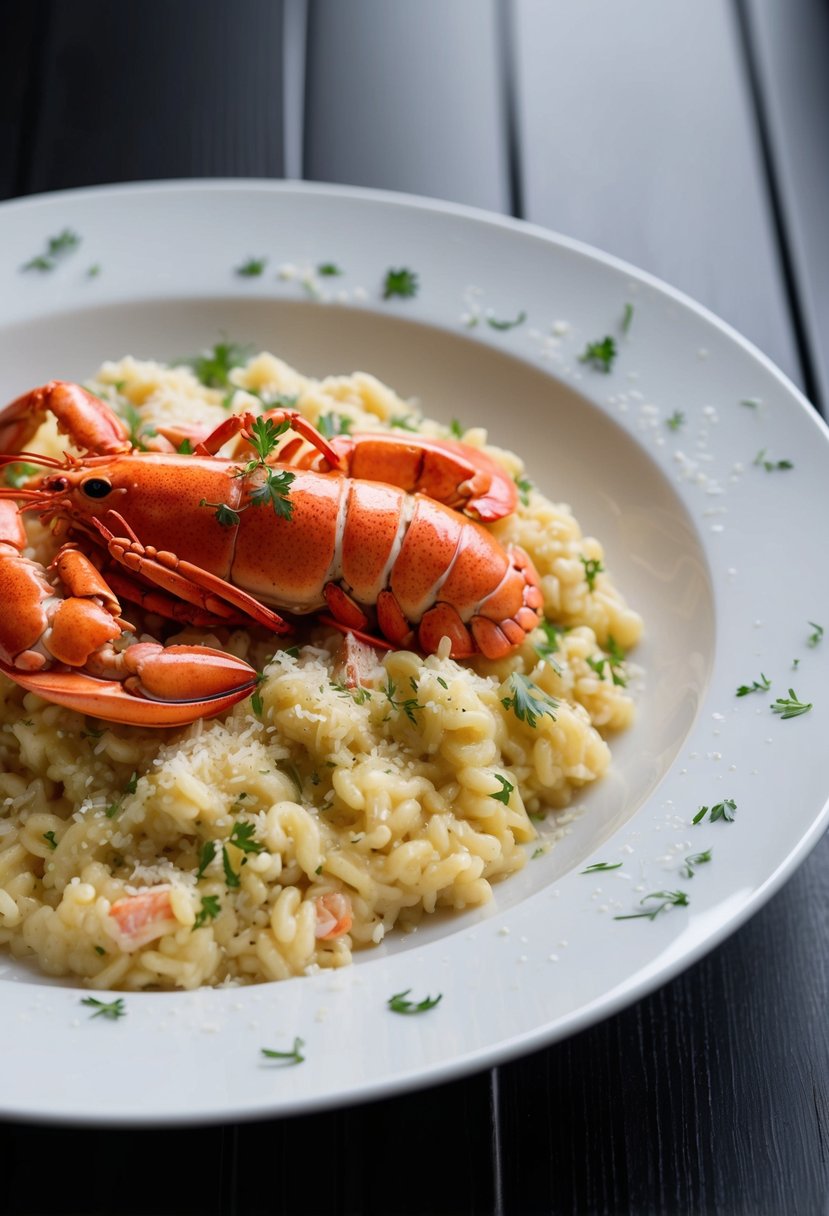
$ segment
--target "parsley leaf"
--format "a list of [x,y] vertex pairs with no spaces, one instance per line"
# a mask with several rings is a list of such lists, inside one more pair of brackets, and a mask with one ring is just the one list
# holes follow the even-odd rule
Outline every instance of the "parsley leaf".
[[301,1050],[304,1046],[304,1040],[297,1036],[294,1040],[293,1046],[291,1051],[282,1052],[264,1048],[260,1049],[262,1056],[268,1059],[277,1060],[282,1060],[286,1065],[291,1064],[298,1064],[304,1061],[305,1057],[301,1054]]
[[599,872],[610,871],[621,868],[623,862],[614,863],[598,862],[590,865],[580,872],[582,874],[590,874]]
[[454,418],[450,422],[449,427],[450,435],[458,440],[462,439],[465,432],[464,428],[458,419]]
[[43,833],[43,837],[49,844],[52,850],[57,849],[57,841],[54,830],[48,831],[50,832]]
[[764,468],[766,472],[776,471],[778,470],[783,471],[792,469],[794,466],[792,462],[786,459],[775,461],[766,460],[766,449],[761,449],[754,459],[753,464]]
[[688,879],[694,877],[695,871],[695,867],[712,861],[711,848],[706,851],[690,855],[685,858],[679,874]]
[[259,416],[254,421],[250,428],[250,435],[245,436],[246,440],[258,455],[259,462],[263,462],[275,449],[278,445],[278,439],[290,428],[290,422],[286,420],[277,424],[272,419]]
[[95,1012],[91,1016],[92,1018],[99,1017],[103,1017],[110,1020],[116,1020],[126,1015],[126,1011],[123,998],[118,998],[109,1003],[103,1002],[91,996],[81,1000],[81,1004],[88,1007],[95,1008]]
[[814,631],[807,640],[807,645],[811,648],[816,647],[820,642],[824,634],[824,627],[812,621],[806,622],[812,627]]
[[402,711],[413,725],[417,726],[416,711],[423,708],[415,697],[402,700],[395,700],[395,694],[398,688],[389,676],[383,690],[390,705],[399,712]]
[[515,475],[514,479],[518,492],[520,500],[524,506],[528,506],[530,501],[529,496],[531,491],[535,488],[533,483],[530,479],[523,476]]
[[388,269],[384,280],[383,299],[388,299],[394,296],[409,298],[413,297],[417,294],[419,283],[417,274],[408,269]]
[[226,885],[230,889],[236,889],[240,887],[241,883],[239,875],[233,870],[227,850],[226,846],[222,846],[222,854],[223,868]]
[[205,925],[208,921],[216,918],[219,914],[221,910],[221,906],[219,897],[215,895],[202,896],[200,910],[197,915],[191,930],[192,932]]
[[622,333],[626,335],[630,328],[634,313],[634,307],[632,303],[626,302],[624,306],[620,327]]
[[182,361],[191,367],[199,381],[208,388],[231,388],[229,377],[231,371],[235,368],[244,365],[250,356],[251,348],[230,342],[218,342],[209,351]]
[[799,701],[795,692],[790,687],[789,692],[789,699],[778,698],[771,707],[772,712],[780,714],[783,720],[799,716],[808,712],[813,708],[812,703],[803,703]]
[[208,867],[215,857],[217,846],[215,840],[208,840],[202,846],[199,856],[199,866],[196,875],[196,881],[200,880],[203,876]]
[[525,676],[514,672],[508,679],[514,694],[502,699],[502,705],[507,709],[512,709],[518,719],[526,722],[529,727],[535,728],[538,717],[546,715],[556,720],[555,710],[558,706],[558,702],[543,692]]
[[178,446],[177,450],[179,454],[187,454],[185,455],[193,454],[193,447],[189,438],[185,438]]
[[[545,636],[545,641],[534,646],[535,651],[539,658],[550,661],[551,656],[559,650],[559,638],[566,630],[556,626],[544,617],[538,626]],[[554,662],[553,666],[558,669],[558,665]]]
[[388,1009],[396,1013],[409,1015],[421,1013],[433,1008],[441,1001],[443,993],[439,994],[436,998],[428,997],[417,1003],[406,999],[411,990],[410,988],[387,999]]
[[287,520],[291,519],[293,511],[293,504],[289,496],[289,487],[295,479],[295,475],[286,469],[278,472],[266,467],[264,482],[250,491],[250,501],[254,506],[271,505],[276,515]]
[[394,428],[412,432],[417,432],[418,428],[411,416],[401,415],[396,415],[389,418],[389,425]]
[[644,918],[653,920],[664,910],[673,906],[688,906],[689,902],[686,892],[681,891],[660,891],[645,895],[639,903],[643,904],[648,900],[657,900],[661,901],[656,907],[639,912],[620,916],[615,916],[613,920],[622,920]]
[[236,267],[236,274],[242,277],[257,277],[262,275],[265,269],[267,262],[267,257],[262,257],[258,258],[250,257],[247,261]]
[[601,340],[587,344],[585,350],[579,357],[579,361],[590,365],[596,369],[605,373],[609,373],[617,353],[616,342],[612,336],[608,335]]
[[47,272],[55,269],[57,262],[67,254],[73,251],[79,246],[81,239],[78,235],[69,229],[64,229],[61,233],[48,239],[45,253],[35,256],[21,267],[22,271],[33,270]]
[[589,591],[593,592],[596,577],[599,573],[604,572],[604,567],[600,559],[588,559],[582,556],[580,559],[584,567],[585,577]]
[[677,409],[670,417],[666,418],[665,423],[668,428],[676,433],[684,424],[686,420],[685,415]]
[[231,527],[236,526],[240,523],[241,517],[239,512],[222,503],[209,502],[205,499],[201,499],[198,505],[215,508],[215,517],[218,523],[224,527]]
[[736,697],[743,697],[754,692],[761,692],[768,691],[771,686],[771,682],[761,671],[760,681],[754,680],[751,685],[742,685],[737,688],[736,693]]
[[234,825],[228,842],[247,854],[258,854],[265,851],[265,846],[255,840],[256,824],[237,821]]
[[350,434],[353,423],[351,419],[341,414],[332,411],[324,415],[319,416],[317,420],[317,428],[326,439],[330,439],[337,435],[344,434]]
[[323,277],[334,277],[341,276],[344,272],[339,266],[331,262],[325,262],[317,265],[317,274]]
[[515,787],[506,778],[499,774],[493,772],[493,777],[500,783],[501,789],[497,792],[489,794],[489,797],[500,802],[506,806],[509,804],[509,798]]
[[485,319],[488,325],[492,328],[499,331],[507,331],[519,326],[525,322],[526,318],[526,313],[522,310],[513,320],[499,320],[490,314],[486,315]]
[[736,808],[736,802],[732,799],[725,799],[721,802],[710,806],[701,806],[691,822],[695,825],[701,822],[706,816],[710,814],[710,822],[714,822],[722,818],[725,822],[733,822],[735,817]]
[[98,277],[101,272],[101,268],[100,264],[96,263],[89,266],[86,273],[86,278],[93,278]]

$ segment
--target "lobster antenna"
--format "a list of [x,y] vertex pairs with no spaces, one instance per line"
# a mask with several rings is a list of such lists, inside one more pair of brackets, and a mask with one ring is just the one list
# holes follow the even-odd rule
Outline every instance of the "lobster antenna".
[[61,468],[61,469],[66,467],[65,463],[56,458],[37,453],[26,451],[22,451],[15,453],[0,453],[0,465],[24,462],[44,467]]

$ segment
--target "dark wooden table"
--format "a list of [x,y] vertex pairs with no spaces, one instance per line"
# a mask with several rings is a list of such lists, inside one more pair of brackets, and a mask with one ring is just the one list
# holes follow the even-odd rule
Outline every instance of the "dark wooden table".
[[[300,177],[398,189],[465,202],[529,219],[593,243],[659,275],[702,301],[752,339],[821,406],[829,403],[829,9],[824,0],[644,0],[624,5],[587,0],[235,0],[4,0],[0,7],[0,197],[111,181],[196,176]],[[0,1125],[0,1211],[11,1214],[184,1213],[626,1213],[809,1214],[829,1211],[829,882],[826,838],[786,886],[750,923],[674,982],[612,1019],[532,1057],[442,1087],[357,1108],[286,1120],[191,1130],[99,1131]]]

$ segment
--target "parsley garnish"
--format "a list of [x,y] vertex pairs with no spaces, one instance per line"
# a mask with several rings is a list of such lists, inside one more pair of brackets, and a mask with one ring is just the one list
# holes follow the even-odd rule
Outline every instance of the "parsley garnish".
[[680,891],[660,891],[645,895],[639,903],[643,904],[648,900],[660,900],[661,902],[654,908],[631,914],[615,916],[613,920],[621,920],[643,918],[654,920],[659,913],[672,906],[688,906],[689,902],[686,892]]
[[218,523],[225,527],[235,526],[239,524],[241,517],[239,512],[229,507],[225,504],[209,502],[205,499],[201,499],[198,505],[215,508],[215,517]]
[[666,418],[665,423],[668,428],[676,433],[684,424],[686,420],[685,415],[677,409],[670,417]]
[[518,719],[526,722],[529,727],[535,728],[538,717],[546,715],[556,720],[555,710],[558,706],[558,702],[543,692],[525,676],[514,672],[508,679],[513,690],[513,695],[502,699],[502,705],[507,709],[512,709]]
[[739,404],[745,407],[754,409],[758,408],[761,403],[758,398],[747,398],[740,400]]
[[91,1017],[103,1017],[112,1020],[116,1020],[126,1015],[126,1011],[123,998],[118,998],[109,1003],[103,1002],[93,997],[87,997],[82,1000],[80,1004],[96,1009]]
[[824,632],[824,627],[812,621],[806,622],[812,627],[814,631],[807,640],[807,645],[811,648],[816,647],[822,639]]
[[493,777],[500,783],[501,789],[497,792],[489,794],[490,797],[506,806],[508,805],[510,796],[514,789],[514,785],[501,775],[493,772]]
[[711,807],[705,806],[700,807],[697,813],[693,818],[692,823],[695,825],[701,822],[706,816],[710,814],[710,822],[714,822],[722,818],[725,822],[733,822],[737,808],[734,799],[725,799],[721,802],[713,805]]
[[538,846],[534,851],[531,856],[531,860],[535,860],[544,855],[547,851],[546,847],[542,846]]
[[812,703],[803,703],[799,701],[795,692],[790,687],[789,692],[789,699],[778,698],[771,707],[772,712],[781,715],[782,719],[792,718],[809,712],[812,708]]
[[412,416],[400,415],[396,415],[389,418],[389,425],[394,428],[400,429],[411,432],[417,432],[418,428],[413,421]]
[[608,666],[613,684],[620,687],[627,687],[627,676],[620,669],[625,659],[625,653],[618,645],[612,635],[608,635],[607,643],[608,655],[585,659],[587,664],[600,678],[604,678],[605,666]]
[[453,418],[450,423],[449,430],[451,436],[458,439],[462,439],[465,432],[464,428],[458,419]]
[[123,405],[123,414],[129,428],[129,438],[133,447],[143,451],[148,450],[143,442],[144,438],[152,437],[157,433],[155,429],[145,425],[141,416],[132,404],[128,402]]
[[239,875],[233,870],[227,850],[226,846],[222,846],[222,856],[224,876],[226,884],[229,889],[236,889],[240,887],[241,883]]
[[390,705],[399,712],[402,711],[413,725],[417,726],[417,720],[415,715],[416,711],[423,708],[415,697],[399,701],[394,699],[397,687],[389,676],[383,690]]
[[582,556],[580,559],[584,567],[585,577],[589,591],[593,591],[597,574],[603,572],[605,569],[600,559],[588,559]]
[[617,353],[616,343],[613,337],[608,335],[600,341],[587,344],[585,350],[579,357],[580,362],[589,364],[595,368],[605,373],[609,373]]
[[408,989],[389,998],[387,1002],[388,1008],[395,1013],[404,1014],[416,1014],[424,1012],[435,1007],[442,999],[442,993],[435,998],[427,997],[418,1003],[405,999],[412,990]]
[[743,697],[754,692],[764,692],[769,690],[771,686],[771,682],[761,671],[760,681],[754,680],[751,685],[742,685],[737,688],[736,693],[736,697]]
[[330,439],[339,434],[350,434],[353,423],[351,419],[333,411],[317,418],[317,427],[320,432],[326,439]]
[[327,262],[317,265],[317,274],[323,277],[334,277],[341,276],[344,272],[339,266],[331,262]]
[[57,841],[54,830],[48,831],[50,832],[43,833],[43,837],[49,844],[52,850],[57,849]]
[[287,520],[291,520],[293,509],[293,504],[290,500],[289,493],[290,486],[295,479],[295,474],[285,470],[277,472],[266,466],[260,466],[265,468],[265,481],[250,492],[250,503],[255,506],[270,504],[276,515]]
[[385,276],[383,292],[383,299],[388,299],[394,296],[409,298],[417,294],[419,283],[417,274],[405,268],[399,269],[389,269]]
[[4,474],[5,480],[8,485],[14,488],[19,488],[25,484],[31,477],[41,472],[37,467],[23,462],[16,462],[6,466]]
[[191,367],[199,381],[207,387],[230,389],[229,373],[235,368],[245,364],[250,354],[250,348],[231,342],[218,342],[211,349],[182,362]]
[[305,1046],[304,1041],[299,1036],[295,1037],[292,1050],[288,1052],[282,1052],[264,1048],[260,1049],[262,1056],[268,1059],[281,1060],[286,1064],[298,1064],[304,1061],[305,1057],[301,1053],[301,1049]]
[[794,468],[793,462],[785,459],[776,461],[772,461],[765,459],[766,455],[766,449],[761,449],[753,461],[753,465],[762,467],[768,472],[779,470],[782,471]]
[[[540,623],[539,627],[545,635],[545,641],[534,646],[536,654],[542,659],[549,660],[559,649],[559,637],[566,631],[556,626],[545,618]],[[557,667],[556,663],[552,664]]]
[[265,846],[253,839],[256,829],[255,824],[236,821],[234,825],[228,842],[244,853],[258,854],[265,851]]
[[202,498],[199,505],[215,508],[215,517],[222,526],[234,526],[239,524],[241,513],[251,506],[255,507],[270,504],[278,517],[290,520],[293,509],[289,496],[289,489],[296,475],[286,470],[277,471],[267,465],[266,460],[278,445],[278,440],[290,426],[288,419],[278,424],[261,416],[255,419],[245,440],[256,451],[256,459],[249,461],[236,473],[235,477],[248,477],[260,470],[264,471],[265,481],[250,490],[248,504],[237,509],[230,508],[225,504],[209,502]]
[[257,277],[262,275],[265,269],[267,262],[267,257],[262,257],[258,258],[250,257],[247,261],[236,267],[236,274],[242,277]]
[[203,845],[200,851],[199,858],[199,866],[196,875],[196,881],[200,880],[215,856],[217,846],[215,840],[208,840]]
[[93,278],[97,277],[101,272],[101,268],[100,264],[96,263],[89,266],[86,273],[86,278]]
[[706,851],[690,855],[685,858],[679,874],[688,879],[694,877],[696,866],[710,862],[712,858],[710,848]]
[[524,506],[528,506],[530,492],[535,488],[533,483],[530,479],[523,476],[515,475],[514,479],[519,495],[520,500]]
[[22,271],[35,270],[43,272],[52,271],[60,259],[77,248],[81,241],[80,237],[69,229],[64,229],[61,233],[48,239],[45,253],[35,256],[21,267]]
[[499,320],[488,313],[485,318],[488,325],[492,328],[499,331],[506,331],[522,325],[526,319],[526,313],[522,310],[513,320]]
[[205,925],[208,920],[215,919],[219,914],[221,910],[221,906],[219,897],[215,895],[202,896],[200,910],[197,915],[191,931],[193,931]]
[[614,863],[598,862],[590,865],[579,873],[584,874],[590,874],[598,872],[611,871],[622,867],[623,862]]
[[179,454],[187,454],[185,455],[193,454],[193,447],[189,438],[184,438],[178,447],[177,450]]
[[634,313],[634,307],[632,303],[626,302],[623,309],[622,318],[620,324],[620,328],[623,334],[627,334],[630,328]]

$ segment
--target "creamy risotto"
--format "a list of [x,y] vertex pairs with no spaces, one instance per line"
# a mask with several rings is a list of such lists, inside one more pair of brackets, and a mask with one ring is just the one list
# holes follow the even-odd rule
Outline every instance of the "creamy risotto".
[[[490,526],[502,543],[517,543],[529,554],[540,576],[546,620],[509,659],[460,661],[408,652],[370,652],[358,684],[347,679],[343,637],[311,621],[294,638],[240,630],[171,632],[158,618],[146,617],[142,628],[180,642],[201,642],[233,652],[265,673],[256,695],[225,715],[173,732],[114,726],[45,702],[4,679],[0,681],[0,940],[15,957],[31,957],[50,975],[71,975],[98,989],[185,988],[281,979],[348,964],[355,950],[378,944],[390,930],[410,930],[436,909],[472,909],[491,899],[492,883],[520,870],[534,849],[534,818],[566,809],[576,791],[605,774],[611,758],[606,736],[631,725],[634,709],[626,684],[624,654],[639,640],[642,624],[603,569],[601,544],[583,534],[567,506],[550,502],[524,479],[520,457],[488,445],[485,431],[465,431],[464,442],[487,450],[519,483],[522,499],[515,514]],[[213,426],[234,412],[257,411],[287,396],[323,432],[408,428],[444,438],[449,432],[367,373],[312,381],[268,353],[230,369],[228,387],[206,387],[226,372],[125,359],[103,365],[89,387],[127,418],[136,436],[173,423]],[[52,538],[34,522],[31,555],[49,560]],[[48,423],[39,434],[39,449],[58,456],[65,446]]]

